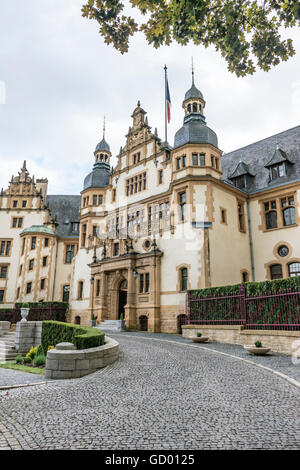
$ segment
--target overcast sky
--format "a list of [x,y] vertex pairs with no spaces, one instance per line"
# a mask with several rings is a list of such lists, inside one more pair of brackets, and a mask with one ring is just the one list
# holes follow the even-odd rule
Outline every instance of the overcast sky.
[[94,161],[93,150],[102,137],[103,115],[107,123],[106,137],[113,155],[118,154],[121,145],[125,145],[125,136],[132,121],[131,114],[138,101],[148,114],[149,125],[158,128],[159,136],[164,140],[164,64],[168,66],[169,85],[172,103],[171,122],[168,132],[169,142],[173,145],[175,132],[181,127],[183,120],[182,100],[191,83],[191,57],[194,57],[195,81],[205,98],[207,124],[217,133],[221,150],[228,152],[300,124],[300,35],[297,29],[287,30],[284,36],[293,38],[296,56],[269,72],[258,72],[252,77],[239,78],[228,72],[226,61],[212,48],[206,49],[191,45],[183,47],[175,45],[154,50],[140,34],[132,40],[129,53],[123,55],[106,45],[98,32],[98,23],[81,17],[82,0],[0,0],[0,187],[6,188],[12,174],[16,175],[25,159],[31,175],[49,178],[49,194],[77,194],[81,191],[84,177],[91,171]]

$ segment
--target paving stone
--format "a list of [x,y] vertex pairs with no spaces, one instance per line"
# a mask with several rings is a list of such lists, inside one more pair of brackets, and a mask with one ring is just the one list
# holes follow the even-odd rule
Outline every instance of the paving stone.
[[[271,449],[277,450],[300,449],[300,389],[273,373],[232,357],[222,355],[212,351],[213,346],[228,354],[245,354],[238,349],[208,344],[206,349],[191,346],[189,341],[175,335],[135,334],[128,333],[109,335],[120,343],[120,357],[117,362],[88,376],[77,379],[52,381],[42,385],[11,390],[8,396],[0,392],[0,422],[10,434],[9,438],[0,435],[5,449],[13,437],[23,449],[81,449],[140,450],[251,449]],[[287,370],[290,359],[273,356],[267,367],[276,367],[282,371]],[[245,359],[255,359],[246,354]]]

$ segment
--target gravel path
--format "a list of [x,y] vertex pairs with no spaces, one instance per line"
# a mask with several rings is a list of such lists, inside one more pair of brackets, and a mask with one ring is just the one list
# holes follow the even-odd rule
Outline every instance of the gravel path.
[[[190,342],[174,335],[153,335],[137,333],[114,334],[108,333],[121,344],[121,358],[114,364],[82,379],[57,381],[25,388],[11,389],[8,394],[0,391],[0,422],[5,430],[24,449],[107,449],[111,450],[134,449],[140,450],[168,449],[187,450],[206,449],[300,449],[300,389],[273,373],[234,358],[216,353],[203,348],[191,347]],[[12,448],[7,433],[6,444]],[[2,444],[0,426],[0,450]]]

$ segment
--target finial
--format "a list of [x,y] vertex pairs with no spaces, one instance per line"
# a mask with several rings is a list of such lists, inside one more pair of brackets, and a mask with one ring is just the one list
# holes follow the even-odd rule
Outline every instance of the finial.
[[138,100],[137,107],[140,107],[140,100]]
[[154,135],[157,136],[158,136],[158,132],[156,127],[155,126]]
[[105,117],[104,115],[103,128],[103,138],[105,141],[105,129],[106,131],[105,127],[105,123],[106,125],[105,121]]
[[24,160],[22,168],[22,170],[26,171],[26,160]]
[[191,58],[192,66],[192,85],[194,85],[194,70],[193,57]]

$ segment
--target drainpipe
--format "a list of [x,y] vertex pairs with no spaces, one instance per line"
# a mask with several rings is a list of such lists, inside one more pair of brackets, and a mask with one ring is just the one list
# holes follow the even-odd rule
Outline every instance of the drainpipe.
[[54,275],[53,286],[52,297],[52,301],[54,301],[55,286],[56,276],[57,266],[58,250],[58,239],[56,239],[56,249],[55,262]]
[[252,230],[251,226],[250,209],[250,202],[248,198],[247,201],[247,209],[248,219],[249,237],[249,243],[250,253],[251,265],[252,281],[255,281],[255,269],[254,260],[253,245]]

